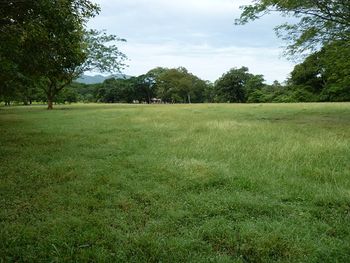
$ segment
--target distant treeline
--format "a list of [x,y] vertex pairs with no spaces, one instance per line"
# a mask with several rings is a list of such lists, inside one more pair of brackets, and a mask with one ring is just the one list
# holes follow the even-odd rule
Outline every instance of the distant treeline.
[[[87,85],[75,82],[66,87],[55,98],[55,103],[90,102],[115,103],[151,103],[155,102],[170,103],[254,103],[277,102],[317,102],[350,101],[350,63],[344,53],[336,54],[334,47],[328,51],[324,49],[306,58],[304,62],[296,66],[286,82],[282,84],[276,81],[272,84],[266,84],[263,76],[251,74],[247,67],[234,68],[224,74],[214,83],[202,80],[189,72],[183,67],[171,69],[158,67],[141,76],[124,79],[107,79],[103,83]],[[0,100],[9,105],[12,101],[27,104],[34,102],[47,102],[47,97],[40,87],[33,85],[22,85],[8,90],[7,94],[1,94]],[[338,64],[327,63],[329,55],[333,60],[337,55]]]
[[228,102],[235,103],[350,101],[350,16],[348,0],[317,1],[281,0],[256,0],[250,5],[244,6],[240,18],[236,20],[236,24],[245,24],[269,13],[271,9],[286,16],[298,17],[296,23],[279,25],[276,29],[278,35],[289,42],[286,51],[288,55],[302,57],[306,54],[310,54],[301,64],[297,65],[283,84],[276,81],[270,85],[266,84],[262,75],[251,74],[246,67],[232,69],[213,83],[200,79],[183,68],[172,69],[156,68],[143,75],[126,79],[109,79],[98,85],[85,85],[72,82],[85,72],[115,73],[124,68],[127,57],[113,43],[126,41],[116,36],[100,31],[87,29],[87,21],[100,13],[100,6],[88,0],[53,1],[49,0],[35,1],[19,1],[0,1],[0,101],[8,105],[14,102],[28,104],[35,102],[46,102],[49,110],[53,108],[53,102],[60,103],[82,101],[86,102],[127,103],[149,103],[153,102],[174,103]]

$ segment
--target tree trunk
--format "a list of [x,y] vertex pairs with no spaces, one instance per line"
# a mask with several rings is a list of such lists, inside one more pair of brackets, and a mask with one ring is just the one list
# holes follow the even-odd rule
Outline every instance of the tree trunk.
[[54,109],[53,108],[53,101],[51,97],[49,97],[48,100],[48,105],[47,109],[50,110]]
[[149,89],[146,89],[147,97],[147,103],[150,104],[151,102],[151,98]]
[[47,103],[48,105],[47,110],[52,110],[53,108],[53,102],[55,95],[55,87],[52,81],[51,82],[49,86],[49,90],[48,88],[46,95],[47,95]]

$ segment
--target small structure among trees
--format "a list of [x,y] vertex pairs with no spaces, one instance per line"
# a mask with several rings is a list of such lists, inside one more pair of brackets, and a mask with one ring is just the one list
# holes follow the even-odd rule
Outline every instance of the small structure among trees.
[[162,102],[162,100],[158,98],[152,98],[151,101],[153,104],[161,104]]

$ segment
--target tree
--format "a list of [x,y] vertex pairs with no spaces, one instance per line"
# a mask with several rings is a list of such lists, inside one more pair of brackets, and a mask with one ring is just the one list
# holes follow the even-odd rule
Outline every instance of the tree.
[[169,70],[168,68],[158,67],[155,68],[150,70],[146,73],[146,74],[149,84],[151,85],[152,93],[153,96],[159,96],[160,94],[159,90],[159,86],[161,82],[160,78],[162,74],[163,74]]
[[350,53],[350,44],[346,44],[341,42],[335,42],[330,45],[324,47],[324,53],[322,61],[325,69],[326,83],[326,88],[322,92],[321,96],[321,100],[332,101],[350,101],[350,59],[349,61]]
[[158,70],[159,74],[156,78],[157,96],[161,98],[164,102],[181,103],[195,103],[204,101],[204,92],[206,88],[206,82],[200,79],[194,75],[188,72],[186,68],[182,67],[174,69],[165,69]]
[[119,70],[123,65],[122,61],[126,58],[114,45],[105,45],[111,41],[125,41],[114,36],[110,36],[102,32],[85,30],[86,23],[92,17],[98,14],[99,7],[88,0],[69,0],[53,1],[49,0],[27,1],[5,1],[0,2],[2,19],[0,25],[2,45],[0,49],[1,67],[7,69],[4,74],[0,74],[1,86],[8,87],[8,79],[14,80],[22,78],[27,78],[33,82],[42,84],[47,97],[48,109],[52,109],[52,104],[57,94],[74,79],[86,70],[96,69],[103,71]]
[[237,24],[244,24],[271,12],[279,12],[286,16],[293,16],[299,18],[298,22],[294,24],[284,24],[277,27],[276,30],[278,35],[289,42],[286,52],[294,58],[298,53],[307,56],[304,62],[296,66],[291,74],[286,92],[287,96],[282,95],[293,101],[307,101],[324,100],[328,101],[341,100],[350,100],[350,65],[348,59],[350,52],[350,6],[349,1],[341,0],[257,0],[251,5],[241,7],[243,11],[239,19],[235,20]]
[[312,93],[319,98],[316,100],[327,101],[346,101],[350,100],[350,63],[348,59],[350,55],[350,47],[338,42],[335,42],[331,44],[324,46],[321,50],[310,55],[301,63],[295,66],[288,81],[290,88],[295,91],[297,90]]
[[250,93],[264,86],[263,82],[264,80],[261,75],[256,75],[250,74],[247,67],[242,67],[238,69],[234,68],[224,74],[215,82],[216,102],[234,102],[243,103],[247,101]]
[[[55,96],[68,84],[80,76],[83,72],[87,71],[96,70],[102,72],[111,72],[119,71],[125,65],[121,62],[126,59],[125,55],[119,51],[115,45],[111,45],[107,46],[107,43],[113,41],[125,41],[113,35],[107,35],[106,33],[92,30],[88,31],[83,30],[80,36],[76,35],[77,39],[72,38],[68,40],[71,45],[71,48],[59,54],[62,56],[56,56],[50,64],[46,66],[46,71],[41,71],[42,76],[48,83],[48,85],[44,86],[48,101],[48,108],[51,109]],[[61,46],[68,39],[62,34],[63,41],[59,40]],[[51,44],[57,46],[55,42]],[[45,60],[48,62],[51,60]]]
[[[44,82],[43,78],[46,77],[46,83],[54,78],[59,79],[72,67],[79,64],[83,60],[83,56],[82,52],[78,52],[80,47],[83,26],[87,19],[98,12],[98,7],[89,1],[83,0],[75,0],[51,1],[47,0],[29,1],[18,1],[4,0],[0,2],[0,13],[2,18],[0,23],[1,37],[1,44],[0,52],[1,62],[0,66],[7,69],[5,73],[1,74],[2,86],[8,86],[9,81],[3,75],[8,75],[11,80],[20,83],[24,78],[28,82]],[[51,99],[50,93],[47,100]]]
[[290,75],[289,82],[290,85],[299,86],[303,86],[311,92],[320,94],[325,85],[325,70],[322,64],[322,56],[323,52],[317,52],[312,54],[305,59],[303,63],[296,65]]
[[215,92],[214,85],[213,83],[209,81],[205,81],[204,98],[204,102],[211,103],[213,103],[215,98]]
[[307,51],[313,51],[318,50],[320,46],[324,46],[333,42],[340,40],[349,43],[350,39],[350,5],[348,0],[255,0],[254,4],[241,7],[243,11],[239,19],[236,20],[236,24],[245,24],[250,21],[257,19],[264,15],[274,12],[279,12],[286,16],[293,16],[299,18],[298,22],[294,24],[287,23],[279,26],[276,29],[279,36],[290,42],[287,50],[289,54],[293,55]]
[[153,75],[148,73],[139,76],[133,79],[132,77],[131,81],[135,82],[134,83],[136,95],[135,99],[139,101],[144,101],[148,103],[149,104],[151,103],[151,99],[156,95],[156,92],[155,87],[156,81]]
[[139,99],[138,97],[136,81],[137,77],[133,77],[128,79],[117,79],[113,78],[107,79],[98,87],[96,96],[97,101],[108,103],[114,103],[119,102],[128,103],[132,103],[134,100]]
[[70,105],[70,103],[78,102],[78,97],[79,95],[77,91],[74,87],[70,86],[67,86],[56,96],[55,101],[57,103],[61,103],[65,104],[67,101]]

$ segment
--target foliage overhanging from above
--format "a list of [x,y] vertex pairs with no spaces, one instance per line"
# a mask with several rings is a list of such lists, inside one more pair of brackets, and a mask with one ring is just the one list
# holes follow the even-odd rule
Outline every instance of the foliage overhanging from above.
[[335,41],[342,41],[349,44],[350,38],[350,5],[348,0],[255,0],[253,4],[240,7],[243,11],[239,19],[236,20],[236,24],[245,24],[267,14],[274,12],[278,12],[285,16],[289,16],[300,19],[295,24],[286,23],[277,27],[276,30],[278,35],[290,43],[287,50],[290,55],[318,50],[320,47]]

